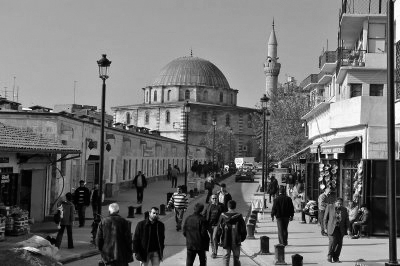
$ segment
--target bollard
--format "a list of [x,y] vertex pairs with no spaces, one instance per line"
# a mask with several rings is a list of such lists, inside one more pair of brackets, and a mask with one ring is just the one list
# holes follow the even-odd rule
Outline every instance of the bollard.
[[247,224],[247,239],[253,239],[255,238],[254,233],[255,226],[252,224]]
[[276,246],[275,244],[275,259],[274,261],[275,265],[288,265],[285,262],[285,246],[281,244],[277,244]]
[[293,256],[292,254],[292,266],[303,266],[303,258],[302,256],[298,254],[294,254]]
[[166,210],[165,212],[166,206],[163,204],[161,204],[160,207],[160,211],[159,215],[166,215]]
[[260,239],[260,251],[261,249],[260,253],[261,255],[265,255],[270,254],[269,249],[269,237],[265,236],[261,236]]
[[194,198],[194,191],[192,190],[189,191],[190,197],[190,198]]
[[142,214],[142,206],[141,205],[137,207],[136,208],[136,213],[134,214]]
[[167,206],[173,194],[172,192],[168,192],[167,195],[167,204],[166,202]]
[[250,218],[248,222],[249,223],[254,225],[255,227],[256,223],[256,219],[252,218]]
[[126,218],[135,218],[134,215],[134,207],[133,206],[129,206],[128,209],[128,217]]
[[257,222],[257,214],[253,214],[253,212],[250,216],[250,219],[255,219]]

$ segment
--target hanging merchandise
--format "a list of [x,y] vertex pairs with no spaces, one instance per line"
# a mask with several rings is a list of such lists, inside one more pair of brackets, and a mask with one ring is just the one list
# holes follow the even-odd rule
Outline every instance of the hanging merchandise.
[[320,176],[318,180],[320,183],[320,188],[323,189],[329,185],[333,188],[336,188],[337,178],[338,169],[338,165],[335,163],[329,163],[325,164],[319,164]]
[[354,175],[353,180],[354,180],[353,187],[353,192],[354,190],[353,198],[352,196],[354,202],[359,203],[360,199],[362,195],[363,181],[363,162],[361,159],[360,161],[357,165],[357,171]]

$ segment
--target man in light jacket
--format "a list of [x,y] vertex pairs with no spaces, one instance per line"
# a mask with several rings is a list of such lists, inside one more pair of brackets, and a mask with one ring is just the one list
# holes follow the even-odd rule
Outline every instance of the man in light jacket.
[[62,202],[60,208],[62,215],[60,223],[60,227],[56,238],[56,247],[60,248],[65,228],[67,229],[68,245],[68,249],[70,249],[74,248],[73,241],[72,232],[72,228],[73,222],[75,218],[74,216],[75,210],[74,205],[72,202],[73,198],[72,194],[68,192],[65,196],[65,201]]

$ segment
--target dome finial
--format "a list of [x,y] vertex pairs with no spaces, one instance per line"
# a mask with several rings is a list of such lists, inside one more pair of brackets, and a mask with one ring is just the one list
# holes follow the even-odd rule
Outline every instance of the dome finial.
[[272,25],[274,31],[274,26],[275,26],[274,22],[274,18],[273,16],[273,20]]

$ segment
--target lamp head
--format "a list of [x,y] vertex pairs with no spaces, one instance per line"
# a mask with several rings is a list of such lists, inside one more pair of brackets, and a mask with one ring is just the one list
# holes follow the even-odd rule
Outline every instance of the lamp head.
[[108,70],[111,64],[111,61],[108,60],[106,56],[108,55],[104,54],[103,54],[101,59],[97,61],[97,63],[99,67],[99,77],[104,80],[108,78]]
[[184,106],[184,112],[186,113],[190,113],[190,105],[188,101],[187,101]]
[[267,94],[263,94],[263,96],[260,100],[262,108],[265,109],[267,108],[267,104],[270,99],[265,95]]
[[216,118],[214,118],[212,122],[212,125],[215,126],[216,126],[217,120],[216,122]]

